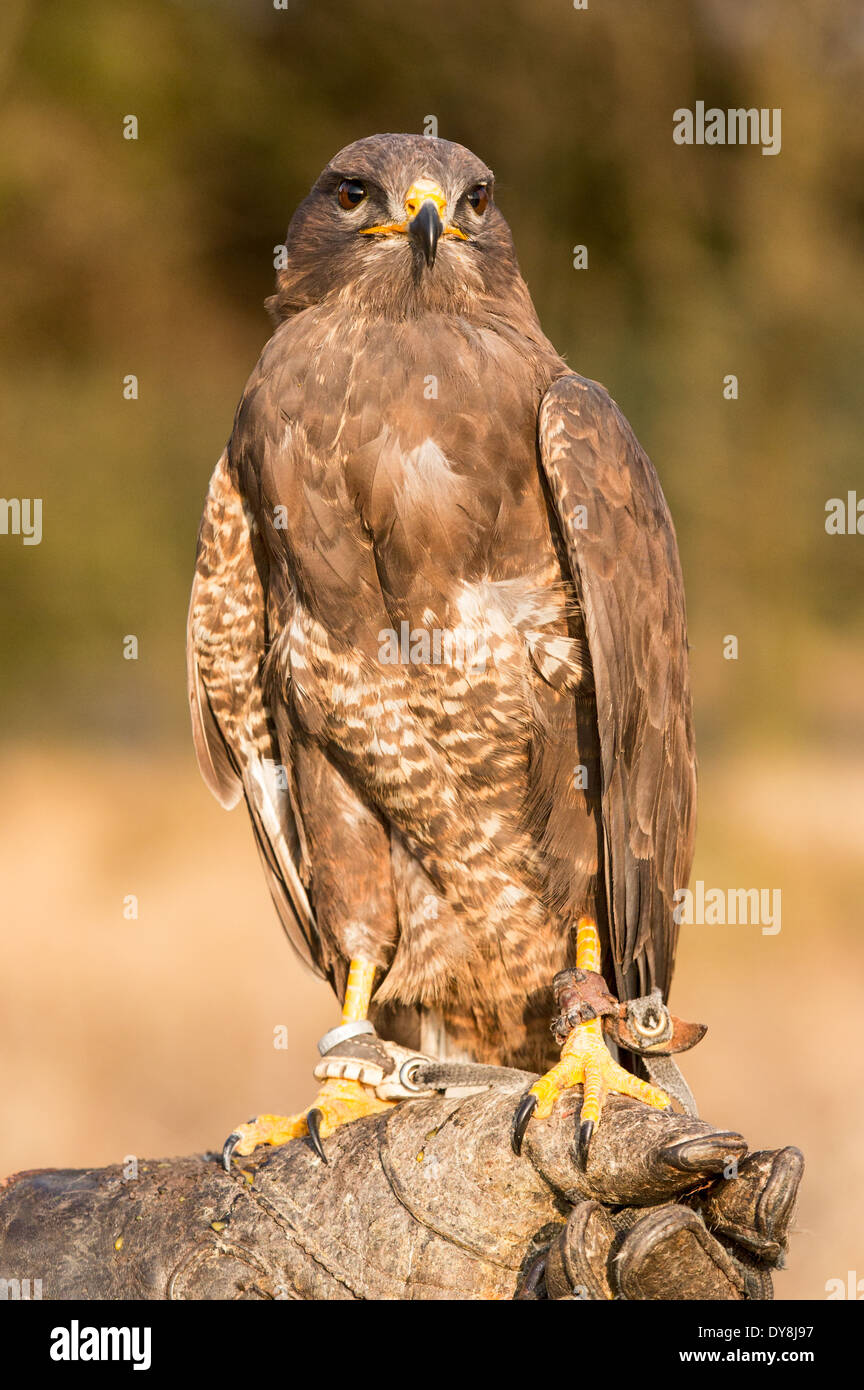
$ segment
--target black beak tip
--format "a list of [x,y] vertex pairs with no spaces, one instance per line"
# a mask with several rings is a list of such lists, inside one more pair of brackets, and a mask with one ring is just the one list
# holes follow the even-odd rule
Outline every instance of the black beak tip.
[[409,233],[419,244],[423,252],[426,265],[430,269],[434,266],[439,238],[443,230],[443,225],[436,206],[431,200],[427,200],[409,224]]

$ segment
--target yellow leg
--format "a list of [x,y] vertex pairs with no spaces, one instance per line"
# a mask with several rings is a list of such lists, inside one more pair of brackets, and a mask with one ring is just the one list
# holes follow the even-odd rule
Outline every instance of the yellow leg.
[[[358,1118],[389,1109],[396,1102],[379,1100],[373,1089],[356,1081],[328,1077],[323,1082],[313,1103],[308,1110],[292,1116],[262,1114],[246,1124],[238,1125],[226,1142],[223,1151],[223,1165],[229,1169],[231,1154],[248,1155],[259,1145],[281,1145],[293,1139],[311,1134],[317,1151],[324,1157],[320,1142],[342,1125]],[[342,1023],[360,1022],[366,1019],[372,994],[376,966],[363,958],[355,958],[350,962],[342,1013]]]
[[[549,1115],[562,1092],[578,1084],[584,1085],[580,1120],[579,1152],[583,1162],[594,1126],[599,1123],[606,1095],[611,1091],[631,1096],[661,1110],[671,1104],[668,1095],[663,1091],[634,1076],[614,1061],[603,1039],[601,1018],[596,1018],[577,1025],[568,1036],[562,1048],[561,1060],[533,1085],[519,1107],[516,1124],[516,1147],[518,1153],[525,1128],[532,1116],[541,1119]],[[599,935],[592,919],[583,916],[577,927],[577,968],[599,972],[601,960]]]
[[371,998],[376,966],[362,958],[353,958],[350,963],[342,1014],[342,1023],[364,1021],[367,1017]]

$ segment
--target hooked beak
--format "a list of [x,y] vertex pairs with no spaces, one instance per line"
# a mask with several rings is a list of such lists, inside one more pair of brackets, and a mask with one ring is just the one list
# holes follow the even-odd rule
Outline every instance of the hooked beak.
[[430,198],[422,203],[419,211],[408,224],[408,234],[419,245],[423,252],[426,266],[431,269],[434,265],[439,238],[445,228],[435,204]]
[[447,225],[444,220],[447,206],[446,196],[438,184],[427,178],[422,178],[415,181],[409,190],[404,202],[406,221],[399,223],[389,223],[360,229],[362,235],[383,235],[406,234],[422,249],[426,267],[431,269],[435,261],[438,243],[441,236],[449,236],[464,240],[469,239],[465,233],[453,225]]

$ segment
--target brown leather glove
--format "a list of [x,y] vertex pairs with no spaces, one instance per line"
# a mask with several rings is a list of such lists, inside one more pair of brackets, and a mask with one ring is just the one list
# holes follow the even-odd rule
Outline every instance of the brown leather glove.
[[[522,1156],[573,1205],[565,1229],[536,1262],[517,1297],[605,1299],[771,1299],[771,1269],[782,1265],[788,1228],[803,1167],[801,1152],[792,1148],[749,1155],[742,1135],[716,1130],[690,1115],[658,1111],[616,1094],[609,1097],[592,1144],[586,1170],[582,1171],[575,1143],[582,1088],[578,1086],[561,1098],[548,1122],[533,1120],[526,1129]],[[376,1092],[384,1098],[406,1097],[437,1075],[438,1083],[487,1079],[494,1091],[516,1085],[520,1074],[495,1068],[441,1064],[418,1058],[419,1071],[412,1067],[408,1050],[375,1040],[390,1073]],[[610,997],[616,1008],[614,1041],[623,1046],[642,1045],[637,1026],[651,998],[619,1007]],[[652,1051],[671,1053],[690,1047],[705,1034],[702,1026],[683,1024],[664,1011],[670,1040]],[[339,1076],[341,1063],[360,1066],[347,1047],[329,1064]],[[667,1073],[690,1103],[693,1099],[674,1066]],[[555,982],[564,986],[576,972],[563,972]],[[363,1079],[374,1086],[382,1078],[364,1073]],[[562,1036],[578,1021],[568,1016]],[[593,977],[579,971],[579,978],[591,985]],[[396,1124],[409,1123],[404,1113]],[[672,1058],[661,1059],[668,1070]]]
[[49,1171],[18,1174],[0,1186],[0,1277],[43,1281],[44,1299],[429,1299],[492,1300],[519,1298],[738,1299],[771,1297],[771,1270],[780,1264],[802,1165],[797,1149],[747,1155],[745,1140],[686,1115],[658,1111],[626,1097],[609,1095],[583,1172],[575,1157],[580,1089],[574,1088],[547,1119],[531,1121],[520,1157],[511,1147],[514,1113],[533,1076],[490,1068],[488,1088],[472,1095],[420,1097],[343,1127],[327,1139],[327,1163],[301,1138],[279,1148],[261,1148],[225,1173],[217,1155],[140,1163],[134,1179],[120,1166],[87,1172]]
[[796,1148],[748,1153],[746,1141],[738,1134],[718,1130],[691,1116],[656,1111],[623,1097],[609,1096],[583,1173],[575,1163],[574,1142],[578,1110],[578,1087],[570,1114],[558,1113],[529,1127],[523,1153],[573,1206],[563,1231],[531,1269],[517,1297],[583,1299],[771,1299],[771,1270],[782,1266],[797,1191],[803,1169],[803,1157]]

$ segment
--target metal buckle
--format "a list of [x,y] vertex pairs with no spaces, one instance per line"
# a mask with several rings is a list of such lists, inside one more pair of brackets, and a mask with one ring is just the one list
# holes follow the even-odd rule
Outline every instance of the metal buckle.
[[415,1079],[418,1068],[426,1061],[431,1060],[423,1056],[412,1056],[403,1061],[399,1069],[399,1081],[406,1091],[417,1093],[428,1092],[428,1088],[418,1084]]
[[654,989],[650,995],[627,1001],[627,1018],[634,1033],[647,1049],[669,1041],[673,1035],[673,1025],[672,1018],[659,989]]

